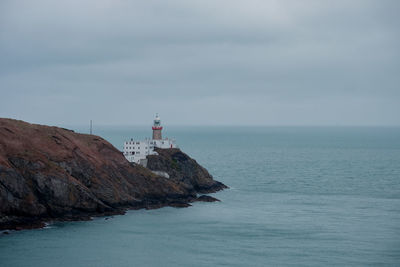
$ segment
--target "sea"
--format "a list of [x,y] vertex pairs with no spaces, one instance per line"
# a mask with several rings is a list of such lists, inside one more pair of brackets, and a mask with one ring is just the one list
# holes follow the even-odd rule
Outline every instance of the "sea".
[[[214,177],[231,188],[211,195],[222,201],[211,203],[195,203],[187,208],[166,207],[161,209],[128,211],[126,215],[95,218],[91,221],[54,223],[43,229],[18,231],[0,235],[0,267],[22,266],[37,267],[92,266],[338,266],[400,266],[400,128],[387,127],[224,127],[165,126],[164,134],[176,140],[181,149],[207,168]],[[151,135],[150,127],[99,127],[94,127],[94,133],[104,137],[120,150],[124,140],[134,137],[140,139]]]

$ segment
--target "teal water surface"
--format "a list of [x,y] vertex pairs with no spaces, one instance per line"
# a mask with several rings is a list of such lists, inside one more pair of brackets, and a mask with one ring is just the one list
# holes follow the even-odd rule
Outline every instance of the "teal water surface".
[[[125,216],[104,217],[85,222],[56,223],[45,229],[21,231],[6,235],[0,235],[0,266],[248,266],[366,266],[371,265],[400,266],[400,128],[280,127],[171,127],[166,128],[168,136],[175,137],[182,150],[193,157],[213,174],[216,179],[230,185],[230,189],[214,195],[223,201],[216,203],[195,203],[189,208],[165,208],[154,210],[129,211]],[[123,141],[131,136],[144,137],[151,134],[148,128],[102,127],[95,132],[108,140],[120,149]]]

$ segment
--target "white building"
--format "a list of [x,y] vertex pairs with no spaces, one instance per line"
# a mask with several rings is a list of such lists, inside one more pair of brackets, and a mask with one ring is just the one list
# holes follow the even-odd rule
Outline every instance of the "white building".
[[162,134],[161,132],[163,128],[158,114],[157,114],[152,128],[153,132],[153,139],[146,139],[141,141],[132,139],[129,141],[124,142],[123,151],[124,156],[129,162],[133,162],[139,164],[146,165],[147,162],[146,157],[148,155],[153,155],[158,153],[154,149],[155,147],[163,149],[172,148],[176,148],[175,140],[167,138],[162,139]]

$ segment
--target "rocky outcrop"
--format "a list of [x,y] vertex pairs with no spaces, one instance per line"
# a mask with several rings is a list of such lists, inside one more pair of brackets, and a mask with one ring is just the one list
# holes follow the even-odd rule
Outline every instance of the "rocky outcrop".
[[221,201],[213,197],[206,195],[202,195],[200,196],[196,199],[196,201],[207,202],[212,202]]
[[[157,166],[149,169],[129,163],[120,152],[104,139],[98,136],[77,133],[66,129],[26,123],[26,122],[8,119],[0,119],[0,229],[16,229],[42,226],[44,221],[53,220],[76,220],[87,219],[91,216],[123,213],[128,208],[156,208],[168,205],[178,207],[189,206],[191,202],[196,200],[198,192],[212,192],[226,188],[223,184],[213,180],[206,170],[185,154],[178,150],[159,151],[159,156],[149,158],[150,166]],[[166,172],[171,178],[161,176],[151,170]]]
[[214,180],[207,170],[201,166],[193,159],[179,149],[175,148],[171,149],[154,149],[159,155],[152,155],[148,156],[147,168],[148,168],[154,172],[167,173],[170,180],[182,185],[187,190],[202,193],[212,193],[227,188],[224,184]]

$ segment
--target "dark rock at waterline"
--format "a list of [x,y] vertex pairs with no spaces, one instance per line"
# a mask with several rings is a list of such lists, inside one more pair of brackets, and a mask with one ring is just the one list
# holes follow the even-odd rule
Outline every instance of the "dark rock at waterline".
[[207,202],[219,202],[220,200],[216,198],[206,195],[203,195],[199,196],[196,200],[196,201]]
[[[165,206],[186,207],[197,198],[197,193],[213,192],[226,188],[222,183],[215,181],[209,173],[195,161],[178,149],[157,150],[159,155],[149,157],[149,169],[136,165],[132,166],[124,157],[122,153],[101,137],[78,133],[65,129],[33,124],[11,119],[0,119],[0,229],[21,229],[43,227],[44,221],[63,220],[88,220],[93,216],[124,214],[125,210],[144,208],[151,209]],[[160,177],[150,170],[159,170],[168,173],[170,178]]]

